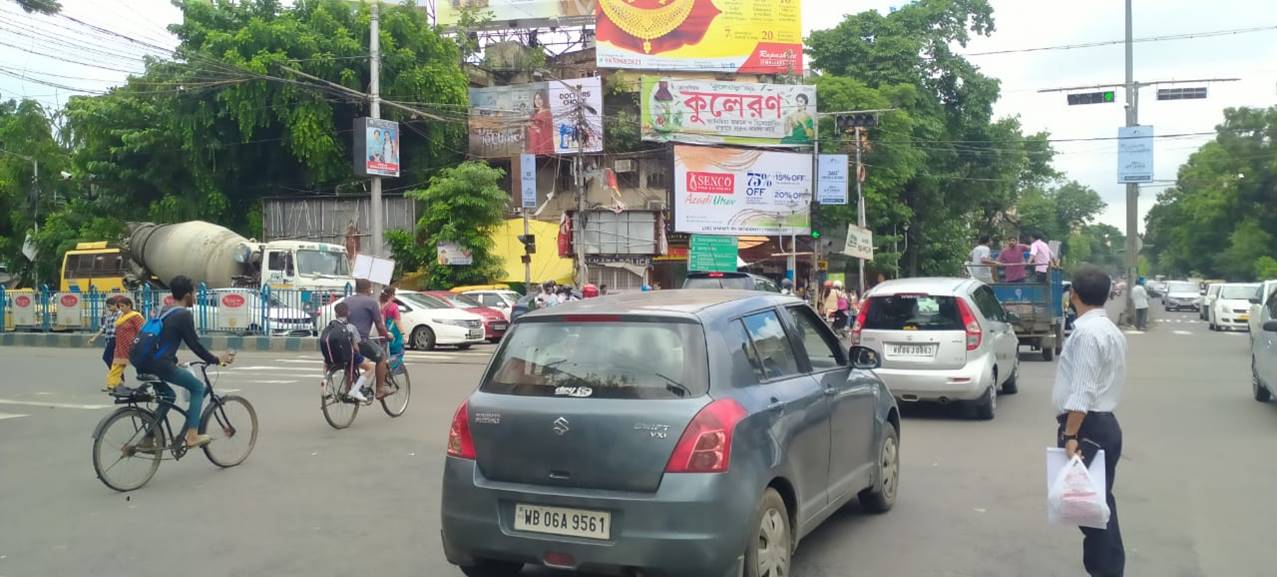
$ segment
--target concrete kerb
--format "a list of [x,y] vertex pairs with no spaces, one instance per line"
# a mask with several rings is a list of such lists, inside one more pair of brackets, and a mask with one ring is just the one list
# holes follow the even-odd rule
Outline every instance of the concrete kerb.
[[[225,335],[208,335],[201,338],[201,342],[211,351],[220,352],[230,349],[247,352],[318,352],[317,337],[276,337]],[[84,333],[33,333],[7,332],[0,334],[0,347],[22,346],[27,347],[70,348],[101,348],[102,344],[100,340],[91,346],[88,342],[89,335]]]

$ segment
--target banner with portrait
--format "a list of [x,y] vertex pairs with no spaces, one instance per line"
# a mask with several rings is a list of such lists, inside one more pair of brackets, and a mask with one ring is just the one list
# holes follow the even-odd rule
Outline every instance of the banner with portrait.
[[815,140],[816,95],[815,86],[696,80],[681,80],[644,75],[641,81],[640,103],[642,139],[659,142],[680,142],[700,144],[729,144],[776,147],[810,147]]
[[675,228],[676,232],[725,235],[785,235],[810,233],[810,204],[812,197],[812,162],[809,154],[766,151],[757,149],[676,145],[674,149]]
[[354,134],[354,163],[355,173],[360,176],[398,177],[400,170],[400,144],[398,122],[362,117],[355,119]]
[[[537,155],[570,154],[580,151],[589,153],[602,151],[602,86],[598,77],[470,89],[471,111],[469,118],[469,151],[471,155],[486,158],[509,157],[525,153]],[[584,115],[583,130],[577,130]],[[577,93],[584,102],[578,105]]]
[[661,70],[694,70],[704,72],[801,75],[803,71],[803,46],[800,0],[596,0],[596,65],[601,68]]

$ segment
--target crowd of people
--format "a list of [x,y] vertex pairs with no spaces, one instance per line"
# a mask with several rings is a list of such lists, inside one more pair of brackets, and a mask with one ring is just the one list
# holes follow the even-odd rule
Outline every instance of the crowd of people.
[[1058,266],[1059,262],[1049,243],[1041,233],[1034,233],[1025,238],[1014,234],[1007,237],[1004,245],[995,255],[991,246],[991,238],[988,234],[981,236],[977,245],[970,252],[967,264],[968,272],[971,277],[986,283],[1003,282],[1007,283],[1030,282],[1044,282],[1051,267]]

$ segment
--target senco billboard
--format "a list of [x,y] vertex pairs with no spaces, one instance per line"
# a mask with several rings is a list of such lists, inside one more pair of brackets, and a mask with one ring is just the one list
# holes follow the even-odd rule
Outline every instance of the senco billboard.
[[782,235],[810,233],[810,204],[812,193],[812,164],[810,155],[737,148],[721,148],[678,145],[674,147],[675,175],[675,228],[676,232],[725,235]]

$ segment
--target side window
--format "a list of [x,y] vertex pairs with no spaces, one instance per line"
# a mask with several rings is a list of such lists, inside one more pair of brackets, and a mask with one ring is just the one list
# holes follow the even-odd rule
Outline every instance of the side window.
[[79,255],[69,255],[65,256],[64,275],[67,279],[73,279],[78,278],[76,274],[79,260]]
[[811,364],[813,372],[819,372],[839,368],[842,364],[837,342],[810,308],[804,305],[796,305],[788,308],[795,321],[796,326]]
[[783,326],[775,311],[767,311],[742,318],[767,379],[775,379],[798,374],[798,363]]
[[973,295],[973,299],[982,313],[987,319],[1000,321],[1005,320],[1004,318],[1002,306],[990,288],[984,286],[977,289]]
[[1275,290],[1268,295],[1267,301],[1267,305],[1269,312],[1269,319],[1277,319],[1277,287]]
[[767,379],[762,364],[750,337],[741,321],[737,320],[731,322],[726,336],[732,361],[732,383],[736,385],[755,384]]
[[291,253],[285,252],[270,252],[268,259],[268,269],[274,271],[283,271],[286,276],[293,276],[294,273],[292,257]]

